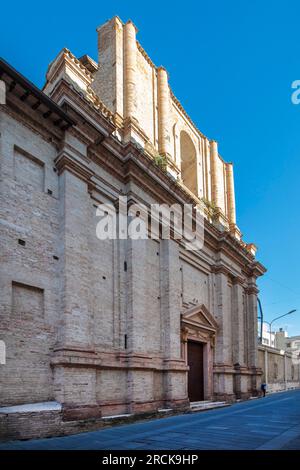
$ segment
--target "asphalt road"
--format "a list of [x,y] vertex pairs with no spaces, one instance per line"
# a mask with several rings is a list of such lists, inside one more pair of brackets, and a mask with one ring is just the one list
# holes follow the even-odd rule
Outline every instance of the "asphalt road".
[[155,450],[192,449],[203,450],[225,449],[246,450],[300,449],[300,390],[296,390],[273,394],[264,398],[237,403],[230,407],[203,412],[179,415],[171,417],[108,428],[96,431],[69,436],[26,441],[18,441],[0,444],[0,450],[5,449],[18,450],[16,449],[87,450],[100,449],[105,450],[130,449]]

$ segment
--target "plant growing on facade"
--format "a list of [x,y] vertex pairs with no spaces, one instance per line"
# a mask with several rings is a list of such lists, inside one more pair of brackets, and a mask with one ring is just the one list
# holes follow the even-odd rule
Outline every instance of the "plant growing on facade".
[[158,154],[154,156],[154,163],[158,166],[164,171],[167,171],[167,156]]
[[219,212],[218,208],[213,201],[211,201],[206,198],[202,197],[201,200],[202,203],[204,207],[204,211],[208,217],[211,221],[215,221],[217,219],[218,213]]

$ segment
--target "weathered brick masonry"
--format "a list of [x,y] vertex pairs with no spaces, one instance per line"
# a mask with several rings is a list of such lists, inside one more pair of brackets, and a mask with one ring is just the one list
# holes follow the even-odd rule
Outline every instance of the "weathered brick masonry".
[[[257,342],[256,279],[266,270],[255,258],[255,246],[244,242],[236,224],[233,174],[232,165],[224,162],[218,152],[217,143],[206,138],[195,126],[169,88],[166,70],[155,66],[135,38],[136,30],[132,22],[122,23],[117,17],[99,28],[99,64],[85,55],[79,60],[64,48],[49,67],[44,92],[40,91],[3,61],[0,67],[7,92],[7,104],[1,106],[0,135],[0,338],[6,342],[6,365],[0,365],[0,406],[7,407],[23,404],[55,401],[62,405],[61,411],[43,411],[32,413],[0,413],[0,438],[50,435],[99,424],[104,416],[156,411],[161,408],[186,408],[194,397],[231,400],[257,394],[261,373],[257,360]],[[181,240],[99,240],[96,236],[96,208],[100,202],[117,205],[118,195],[126,195],[129,203],[199,204],[202,198],[206,203],[205,242],[202,251],[187,251]],[[199,380],[191,391],[191,346],[195,342],[201,350],[202,361],[198,368]],[[165,161],[164,171],[155,163],[158,154]]]

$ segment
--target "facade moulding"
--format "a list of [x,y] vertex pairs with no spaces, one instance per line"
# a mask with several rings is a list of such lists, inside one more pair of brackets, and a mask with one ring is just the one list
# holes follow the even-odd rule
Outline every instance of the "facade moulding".
[[[161,189],[160,193],[161,202],[166,202],[166,196],[170,204],[177,203],[196,203],[196,199],[186,192],[183,187],[163,172],[153,163],[152,159],[137,149],[134,144],[129,143],[124,147],[112,137],[108,137],[106,141],[100,143],[100,145],[91,144],[88,150],[88,155],[92,160],[101,165],[113,175],[122,180],[126,183],[130,180],[135,181],[149,193],[156,197],[159,196],[157,183]],[[225,239],[224,234],[205,219],[205,226],[206,230],[205,243],[214,248],[216,247],[216,243],[221,244],[223,249],[225,246],[230,247],[229,255],[232,256],[232,241],[240,256],[244,250],[248,258],[249,254],[235,238],[230,236],[230,243]],[[88,182],[90,186],[90,191],[97,190],[97,185],[90,180],[94,173],[75,162],[71,154],[67,152],[62,159],[62,154],[59,154],[55,162],[60,172],[67,168],[76,175]],[[69,90],[67,82],[60,82],[60,87],[57,87],[57,93],[65,90],[82,104],[82,98],[73,90]],[[37,127],[34,126],[36,132],[40,134],[43,127],[45,140],[50,141],[49,132],[49,126],[41,126],[39,121],[36,121]],[[118,166],[111,158],[111,154],[106,148],[107,145],[113,145],[119,157],[115,156],[119,161],[119,171],[117,170]],[[76,128],[70,128],[69,132],[76,137],[80,137],[81,122],[79,119]],[[63,133],[56,128],[53,129],[56,131],[54,145],[58,146],[58,142],[62,139]],[[96,141],[96,131],[91,123],[89,139]],[[28,126],[28,115],[24,114],[22,121]],[[170,200],[170,189],[174,189],[173,196]],[[88,111],[91,111],[90,103],[86,103]],[[147,177],[148,185],[145,181],[145,172],[147,172]],[[20,110],[16,110],[20,121]],[[88,163],[89,158],[80,155],[81,158],[85,158]],[[153,186],[153,177],[155,174],[156,180]],[[83,139],[84,143],[88,143],[88,139]],[[142,163],[146,164],[143,170]],[[12,116],[17,118],[17,113]],[[166,182],[162,187],[162,181]],[[214,233],[215,237],[210,238]],[[87,121],[86,126],[90,125]],[[180,199],[178,202],[178,195]],[[220,242],[220,235],[222,239]]]
[[74,71],[79,72],[81,76],[85,79],[87,84],[91,83],[93,79],[93,75],[92,74],[79,59],[76,58],[69,49],[63,48],[54,59],[49,66],[47,70],[46,75],[47,81],[43,88],[44,90],[49,82],[55,81],[61,70],[64,66],[66,61],[73,66]]
[[71,105],[75,111],[89,122],[97,129],[108,135],[114,131],[116,127],[113,121],[113,116],[107,108],[99,101],[98,106],[95,106],[88,97],[63,78],[61,78],[55,85],[51,93],[52,99],[61,106],[63,105],[65,101]]
[[91,170],[89,170],[79,162],[74,160],[74,157],[65,150],[60,152],[54,162],[58,171],[59,176],[63,171],[67,170],[69,171],[82,180],[86,182],[89,182],[91,178],[94,174]]
[[63,77],[55,86],[51,95],[60,106],[68,105],[72,108],[69,110],[80,117],[79,121],[88,125],[90,125],[91,130],[99,132],[106,136],[110,135],[115,130],[115,126],[111,120],[107,117],[108,109],[105,113],[99,108],[94,107],[88,99],[81,93],[69,84]]
[[[143,151],[143,152],[139,149],[131,142],[123,146],[119,142],[115,142],[114,147],[120,147],[116,150],[124,155],[125,151],[130,149],[130,155],[123,157],[123,161],[133,161],[132,156],[136,156],[136,164],[140,167],[142,162],[147,164],[145,169],[148,173],[150,168],[159,178],[159,180],[167,180],[166,184],[168,189],[168,194],[170,191],[170,180],[171,182],[171,188],[175,189],[176,197],[179,191],[184,198],[186,203],[192,203],[196,204],[201,202],[185,188],[180,185],[177,181],[175,181],[154,165],[152,158]],[[125,182],[127,182],[130,176],[136,179],[137,184],[142,185],[147,191],[151,191],[150,186],[153,186],[153,181],[146,189],[145,184],[145,174],[141,173],[141,178],[139,179],[136,173],[131,172],[131,167],[127,173],[125,173]],[[104,146],[111,144],[116,139],[112,136],[108,141],[100,143],[103,145],[99,145],[95,149],[93,144],[89,150],[93,155],[97,155],[97,149],[102,150]],[[231,236],[232,239],[230,244],[232,249],[232,243],[238,248],[239,254],[241,253],[241,247],[249,256],[249,252],[244,248],[242,243],[238,241],[235,237]],[[78,91],[71,90],[73,97],[79,98],[82,103],[83,98],[78,96]],[[109,172],[113,174],[115,173],[115,165],[111,162],[110,165]],[[70,93],[69,86],[66,82],[64,85],[65,89]],[[108,159],[104,162],[101,154],[101,164],[108,164]],[[122,172],[123,168],[120,168],[120,171],[117,176],[122,178]],[[90,104],[86,102],[87,106],[87,110],[90,111]],[[218,233],[218,239],[220,236],[220,231],[216,228],[215,228]],[[156,195],[157,188],[156,187],[152,195]],[[165,196],[162,196],[162,201],[165,201]],[[223,244],[223,240],[219,240],[219,243]],[[60,96],[57,94],[56,99]],[[207,221],[204,222],[212,225]],[[226,236],[231,235],[226,233]],[[111,155],[109,160],[111,161]]]
[[185,362],[181,359],[175,360],[167,360],[162,357],[157,357],[150,355],[142,355],[138,353],[111,353],[92,351],[83,351],[72,349],[66,347],[55,351],[52,357],[51,364],[52,367],[64,366],[73,368],[74,367],[79,367],[110,370],[109,369],[145,370],[143,369],[158,371],[174,371],[183,372],[187,370]]
[[40,120],[36,114],[28,112],[28,110],[17,103],[15,97],[8,96],[7,101],[8,106],[3,107],[2,110],[7,114],[27,128],[34,132],[37,136],[41,136],[45,141],[54,145],[56,149],[59,149],[60,143],[64,135],[64,131],[62,131],[56,127],[49,126],[46,122]]
[[249,295],[253,295],[251,294],[258,295],[259,293],[259,289],[257,287],[253,286],[249,287],[246,288],[246,293]]

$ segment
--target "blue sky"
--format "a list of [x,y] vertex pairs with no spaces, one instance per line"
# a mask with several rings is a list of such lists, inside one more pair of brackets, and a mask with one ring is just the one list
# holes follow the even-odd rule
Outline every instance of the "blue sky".
[[180,2],[170,1],[161,2],[122,1],[104,2],[91,0],[86,3],[54,0],[46,4],[39,2],[14,0],[13,7],[9,2],[2,5],[2,21],[0,33],[0,54],[17,69],[39,86],[43,85],[47,66],[63,46],[67,47],[78,57],[86,53],[97,60],[97,46],[96,27],[117,14],[124,21],[131,18],[139,29],[138,38],[156,65],[164,65],[169,72],[172,89],[201,131],[219,142],[219,151],[225,160],[234,162],[238,223],[247,242],[255,242],[259,248],[257,256],[269,271],[259,283],[261,300],[268,320],[297,307],[298,312],[277,323],[278,327],[288,327],[289,334],[300,334],[300,256],[298,251],[300,194],[299,187],[300,163],[300,107],[291,103],[291,83],[300,78],[300,50],[299,31],[300,1],[243,0],[189,1]]

